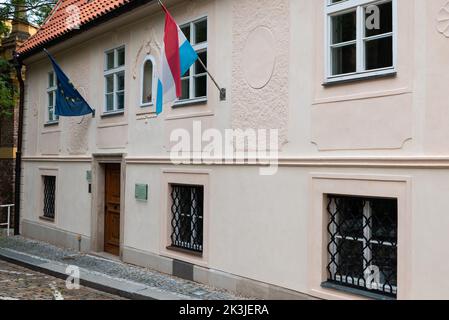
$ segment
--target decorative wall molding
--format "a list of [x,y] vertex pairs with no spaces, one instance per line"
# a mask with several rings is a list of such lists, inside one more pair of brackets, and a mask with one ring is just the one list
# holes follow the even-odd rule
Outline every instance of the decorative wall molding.
[[447,2],[440,10],[437,16],[437,30],[447,38],[449,38],[449,2]]

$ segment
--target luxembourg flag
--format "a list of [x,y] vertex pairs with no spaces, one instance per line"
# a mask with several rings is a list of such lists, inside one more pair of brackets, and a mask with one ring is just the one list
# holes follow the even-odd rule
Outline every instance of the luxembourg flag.
[[189,69],[198,58],[197,54],[177,24],[164,5],[160,3],[166,15],[165,20],[165,24],[164,41],[161,53],[161,59],[160,68],[157,91],[156,112],[158,115],[163,111],[163,104],[172,103],[182,96],[181,78]]

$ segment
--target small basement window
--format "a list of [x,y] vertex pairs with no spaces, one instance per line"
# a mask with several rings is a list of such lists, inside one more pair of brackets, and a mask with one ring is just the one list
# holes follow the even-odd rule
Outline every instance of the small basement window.
[[328,263],[327,267],[328,275],[328,282],[342,288],[350,288],[375,294],[395,298],[398,290],[397,277],[397,249],[398,207],[396,199],[367,198],[346,196],[329,195],[327,210],[329,219],[328,228]]
[[195,186],[172,184],[171,187],[171,199],[172,203],[171,208],[171,248],[186,250],[195,253],[202,253],[203,249],[203,204],[204,186]]
[[44,190],[43,199],[43,217],[52,220],[56,219],[55,218],[55,203],[56,181],[56,177],[54,176],[43,176],[43,192]]

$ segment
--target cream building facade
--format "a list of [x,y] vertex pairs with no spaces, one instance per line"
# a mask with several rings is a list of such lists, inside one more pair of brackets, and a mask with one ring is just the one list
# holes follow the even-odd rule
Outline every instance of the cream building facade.
[[[87,252],[114,252],[124,261],[252,296],[265,298],[384,299],[449,299],[449,279],[447,195],[449,191],[449,105],[446,97],[449,80],[449,3],[445,0],[336,1],[316,0],[175,0],[165,3],[222,87],[227,89],[226,101],[221,101],[218,90],[200,67],[194,67],[183,81],[185,99],[156,117],[152,84],[156,79],[151,70],[158,67],[165,17],[156,3],[151,1],[47,48],[96,112],[96,117],[58,118],[52,112],[54,84],[50,62],[41,52],[24,56],[27,69],[21,225],[22,235]],[[194,121],[199,121],[203,129],[279,129],[279,167],[276,175],[260,176],[260,166],[244,164],[174,165],[170,159],[170,134],[181,127],[192,133]],[[375,12],[378,7],[380,28],[366,28],[365,20]]]

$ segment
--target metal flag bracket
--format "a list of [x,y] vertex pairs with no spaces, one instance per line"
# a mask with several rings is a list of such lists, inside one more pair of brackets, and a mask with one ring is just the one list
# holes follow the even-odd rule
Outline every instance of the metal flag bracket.
[[227,95],[227,93],[226,88],[221,88],[218,84],[214,77],[211,75],[203,61],[198,57],[198,60],[202,66],[213,82],[219,91],[220,95],[220,101],[226,101]]

